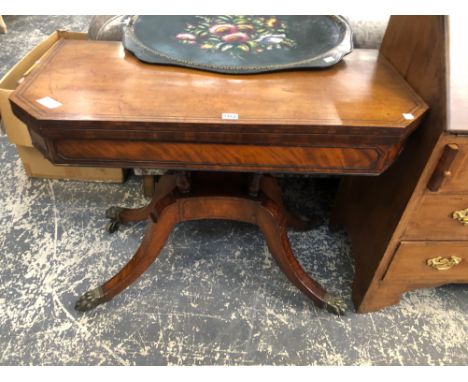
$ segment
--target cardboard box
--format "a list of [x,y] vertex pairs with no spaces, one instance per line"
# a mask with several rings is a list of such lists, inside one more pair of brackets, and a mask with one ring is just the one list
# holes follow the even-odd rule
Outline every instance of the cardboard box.
[[28,176],[44,178],[61,179],[77,179],[91,181],[114,182],[120,182],[123,180],[122,169],[117,173],[108,170],[115,170],[115,169],[83,167],[59,166],[55,166],[40,153],[39,151],[32,147],[21,146],[17,146],[17,151],[23,163],[24,170]]
[[53,33],[34,48],[27,54],[14,66],[12,67],[0,81],[0,116],[2,120],[2,124],[10,142],[16,145],[25,170],[28,176],[46,178],[79,180],[113,182],[122,182],[124,179],[124,170],[116,168],[101,168],[66,166],[56,166],[46,159],[34,148],[26,125],[19,120],[13,113],[9,101],[9,97],[19,84],[22,78],[26,77],[59,39],[87,39],[87,34],[83,33],[58,30]]

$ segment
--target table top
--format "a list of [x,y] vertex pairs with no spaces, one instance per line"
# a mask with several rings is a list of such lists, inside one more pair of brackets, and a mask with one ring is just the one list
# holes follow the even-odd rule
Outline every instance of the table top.
[[9,98],[14,112],[28,127],[34,144],[52,163],[100,166],[269,172],[369,174],[379,174],[391,164],[400,151],[405,139],[419,124],[428,107],[384,57],[372,50],[355,50],[336,66],[323,70],[299,70],[260,74],[234,75],[211,73],[193,69],[143,63],[123,48],[120,42],[61,40],[55,44],[39,64]]
[[[420,97],[413,91],[385,59],[372,50],[356,50],[346,57],[344,61],[326,70],[291,71],[251,75],[223,75],[176,67],[144,64],[123,49],[120,42],[63,40],[58,43],[39,66],[18,88],[10,99],[34,117],[41,120],[94,121],[119,121],[196,124],[239,124],[281,126],[293,125],[307,126],[309,131],[317,126],[358,127],[382,128],[384,134],[399,134],[423,114],[427,107]],[[45,96],[61,103],[58,107],[50,108],[39,103]],[[224,113],[233,114],[237,120],[223,119]]]

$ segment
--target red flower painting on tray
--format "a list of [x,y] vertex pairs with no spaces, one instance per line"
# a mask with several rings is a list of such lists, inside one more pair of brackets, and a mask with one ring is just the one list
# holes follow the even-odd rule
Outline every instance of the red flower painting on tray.
[[201,49],[209,51],[216,51],[225,52],[237,57],[241,57],[245,54],[257,54],[275,49],[289,49],[295,46],[296,42],[288,37],[288,26],[286,22],[274,16],[226,16],[196,16],[196,22],[187,24],[185,30],[174,37],[181,43],[197,46]]

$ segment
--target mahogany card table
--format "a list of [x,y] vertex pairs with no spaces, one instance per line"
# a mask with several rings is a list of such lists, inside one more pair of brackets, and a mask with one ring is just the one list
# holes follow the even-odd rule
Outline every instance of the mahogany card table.
[[144,64],[128,52],[117,42],[60,40],[10,97],[13,112],[28,126],[34,145],[54,164],[151,168],[168,169],[157,185],[155,195],[147,206],[137,209],[111,208],[106,212],[110,220],[109,231],[114,231],[119,225],[147,219],[148,227],[140,246],[130,261],[112,278],[80,297],[75,307],[79,311],[87,311],[111,299],[135,281],[156,259],[174,226],[179,222],[200,219],[232,219],[258,225],[265,236],[269,250],[286,276],[319,307],[343,315],[344,308],[340,298],[331,295],[303,269],[293,254],[287,235],[287,229],[307,229],[314,221],[298,218],[284,209],[280,189],[273,175],[277,173],[308,174],[349,174],[378,175],[391,165],[400,152],[407,137],[418,125],[427,107],[386,59],[373,50],[355,50],[336,66],[320,70],[301,70],[245,75],[227,75],[171,66]]

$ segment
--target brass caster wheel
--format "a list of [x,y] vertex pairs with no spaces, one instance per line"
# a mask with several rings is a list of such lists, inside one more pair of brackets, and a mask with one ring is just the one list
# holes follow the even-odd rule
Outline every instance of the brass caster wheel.
[[346,306],[345,304],[339,297],[328,294],[326,294],[324,300],[324,309],[325,309],[329,312],[339,316],[345,315]]
[[94,289],[87,292],[82,296],[78,299],[75,305],[75,310],[82,312],[85,312],[93,309],[104,302],[102,289],[100,287],[95,289]]
[[113,220],[119,220],[119,216],[120,214],[124,209],[124,208],[113,206],[109,208],[108,208],[105,213],[106,218]]
[[111,234],[117,231],[120,225],[119,221],[113,220],[109,222],[108,222],[106,226],[106,231]]
[[106,218],[110,219],[110,223],[109,221],[106,226],[106,231],[109,233],[113,233],[118,230],[118,229],[120,225],[120,214],[124,209],[120,207],[116,207],[115,206],[108,208],[105,213]]

